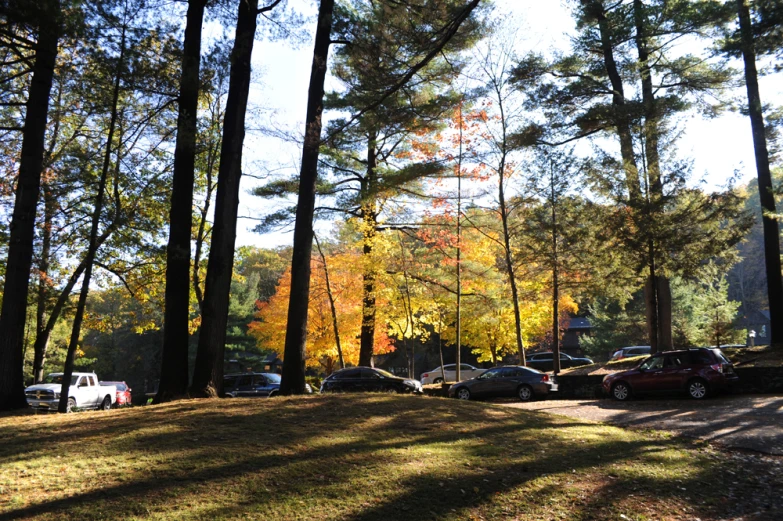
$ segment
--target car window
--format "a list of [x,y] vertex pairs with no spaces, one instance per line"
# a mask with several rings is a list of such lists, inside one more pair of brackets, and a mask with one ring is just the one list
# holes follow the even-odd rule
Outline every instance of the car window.
[[342,371],[338,373],[335,373],[334,378],[337,379],[343,379],[358,378],[360,375],[360,369],[350,369],[348,370]]
[[476,369],[476,368],[470,365],[466,364],[460,364],[460,369],[463,371],[471,371]]
[[513,376],[518,377],[522,377],[529,376],[532,372],[533,374],[533,370],[523,367],[515,367],[513,371]]
[[267,385],[267,380],[261,375],[254,375],[252,378],[252,383],[253,387],[262,387]]
[[448,364],[443,366],[445,371],[454,371],[456,368],[456,364]]
[[488,379],[495,378],[499,376],[500,370],[503,368],[494,368],[489,370],[488,370],[478,377],[478,379]]
[[230,376],[232,377],[225,377],[223,381],[223,386],[224,390],[233,390],[236,385],[237,379],[239,379],[235,376]]
[[241,390],[247,390],[251,388],[252,382],[252,376],[250,375],[244,375],[240,377],[238,381],[237,388]]
[[80,377],[76,385],[79,386],[86,385],[86,378],[84,377]]
[[269,383],[276,384],[280,384],[281,380],[281,376],[277,374],[271,373],[267,373],[263,375]]
[[553,354],[549,353],[543,353],[545,354],[534,355],[534,360],[553,360]]
[[563,353],[560,354],[560,359],[563,360],[568,360],[572,358],[568,355]]
[[664,359],[662,356],[656,356],[646,359],[640,366],[641,369],[659,369],[663,367]]
[[117,391],[126,391],[127,389],[127,388],[126,384],[120,383],[116,383],[118,384],[115,384]]
[[395,375],[389,372],[379,368],[374,368],[373,371],[383,377],[390,378],[395,378]]
[[679,367],[688,364],[689,360],[686,353],[674,353],[665,357],[664,362],[664,367]]
[[93,376],[88,376],[87,378],[89,386],[95,386],[95,380]]
[[375,371],[371,369],[362,369],[360,373],[361,378],[370,379],[380,379],[381,377],[382,376]]

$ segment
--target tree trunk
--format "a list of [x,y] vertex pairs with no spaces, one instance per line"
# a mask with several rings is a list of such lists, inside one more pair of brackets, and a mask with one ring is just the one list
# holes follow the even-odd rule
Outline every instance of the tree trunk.
[[11,222],[2,306],[0,313],[0,411],[28,407],[24,394],[23,355],[29,281],[33,250],[36,210],[40,187],[49,101],[60,34],[60,0],[41,0],[38,37],[35,47],[36,55],[28,97],[19,170],[13,214]]
[[93,212],[83,280],[73,324],[64,369],[58,412],[65,413],[68,405],[70,381],[72,376],[76,351],[81,332],[81,327],[88,297],[90,281],[99,239],[98,232],[111,161],[112,145],[119,112],[118,110],[120,89],[124,64],[126,36],[125,28],[123,28],[121,37],[120,50],[112,96],[112,106],[106,145],[106,149]]
[[770,315],[770,344],[779,347],[783,346],[783,279],[781,275],[780,248],[778,223],[771,215],[776,213],[770,169],[769,160],[758,81],[752,23],[747,0],[736,0],[741,34],[741,46],[743,55],[745,76],[758,179],[758,187],[763,215],[762,215],[768,299]]
[[44,330],[46,326],[45,321],[46,309],[51,283],[49,276],[49,269],[51,250],[51,242],[52,228],[55,209],[55,201],[48,181],[44,181],[43,188],[44,210],[44,221],[42,231],[42,246],[40,260],[38,268],[38,287],[36,317],[36,339],[34,346],[33,376],[35,383],[40,383],[43,378],[43,371],[48,343],[48,334],[46,337],[47,341],[41,345],[37,341],[39,336]]
[[[457,230],[456,259],[456,326],[455,330],[456,338],[456,357],[455,378],[457,382],[461,381],[461,201],[461,172],[463,157],[463,110],[464,98],[460,101],[459,108],[459,143],[457,173]],[[495,357],[493,352],[493,365],[496,365]]]
[[553,372],[557,375],[560,371],[559,319],[559,269],[558,246],[557,219],[557,214],[556,209],[557,199],[555,191],[555,182],[554,165],[550,163],[550,198],[552,222],[552,265],[553,287],[553,342],[552,346],[553,358]]
[[510,241],[510,234],[508,224],[508,211],[505,200],[505,192],[504,188],[506,159],[508,151],[506,137],[506,121],[500,94],[498,93],[499,108],[501,113],[502,132],[501,153],[501,161],[498,170],[498,189],[499,207],[502,225],[504,257],[508,279],[511,288],[515,322],[515,332],[517,348],[521,365],[526,365],[526,359],[522,337],[521,320],[518,297],[518,292],[512,259]]
[[[643,132],[648,184],[648,209],[649,223],[653,223],[662,210],[663,188],[660,174],[659,129],[660,122],[652,79],[652,73],[649,61],[649,43],[647,33],[647,21],[642,0],[634,0],[633,5],[635,29],[636,30],[635,41],[638,55],[644,117]],[[655,326],[655,345],[654,352],[672,349],[671,312],[672,305],[668,278],[656,272],[645,286],[645,291],[651,293],[646,297],[648,320],[648,332]],[[649,263],[655,262],[654,240],[650,239]],[[651,265],[650,270],[653,274],[657,269]],[[668,310],[668,317],[660,314]],[[651,333],[651,345],[653,341]]]
[[217,396],[222,394],[223,367],[230,286],[233,268],[243,143],[245,132],[245,120],[251,73],[251,58],[257,23],[258,0],[240,0],[235,40],[232,51],[229,90],[226,104],[215,206],[215,213],[211,245],[206,276],[201,328],[191,391],[194,396]]
[[315,242],[324,267],[324,274],[327,293],[330,305],[330,309],[332,317],[332,323],[339,363],[341,369],[345,368],[345,365],[340,340],[338,321],[334,297],[331,289],[326,259],[316,235],[314,235]]
[[184,38],[176,144],[174,154],[173,176],[169,220],[170,225],[167,252],[165,299],[162,360],[159,389],[155,398],[156,403],[164,402],[187,394],[188,380],[189,309],[190,297],[190,253],[192,230],[193,192],[197,127],[201,38],[205,0],[189,0]]
[[334,4],[334,0],[321,0],[319,9],[309,87],[304,141],[300,174],[299,192],[295,223],[292,258],[291,285],[284,355],[284,361],[280,393],[286,395],[304,393],[307,326],[310,280],[310,261],[313,237],[312,227],[315,199],[315,187],[317,179],[319,150],[321,138],[324,86],[330,42]]
[[376,275],[376,268],[372,257],[374,245],[376,239],[377,217],[376,197],[377,189],[377,181],[376,172],[377,164],[375,135],[371,134],[368,141],[367,170],[367,175],[363,185],[362,215],[363,219],[363,297],[362,320],[360,334],[360,349],[359,366],[370,366],[373,354],[376,312],[375,283]]
[[604,65],[612,86],[613,95],[612,100],[615,128],[620,142],[621,156],[626,177],[626,185],[632,207],[636,207],[642,201],[638,169],[635,157],[630,120],[625,102],[623,83],[614,56],[614,49],[612,45],[612,34],[602,1],[593,1],[588,4],[589,13],[597,19],[601,40],[601,48],[604,60]]

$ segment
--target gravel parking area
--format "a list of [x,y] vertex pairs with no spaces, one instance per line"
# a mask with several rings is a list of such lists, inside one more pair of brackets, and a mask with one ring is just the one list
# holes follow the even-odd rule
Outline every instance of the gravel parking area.
[[673,431],[683,435],[718,443],[729,448],[745,449],[773,455],[783,455],[783,396],[738,395],[719,397],[702,401],[695,401],[684,398],[634,400],[629,402],[617,402],[609,399],[591,400],[549,400],[526,403],[503,403],[507,406],[629,427]]

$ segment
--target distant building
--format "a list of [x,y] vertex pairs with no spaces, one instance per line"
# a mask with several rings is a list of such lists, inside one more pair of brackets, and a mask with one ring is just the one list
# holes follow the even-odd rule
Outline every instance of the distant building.
[[[770,331],[771,323],[769,310],[762,310],[752,312],[742,321],[749,334],[752,329],[756,334],[754,340],[754,345],[768,345],[770,342]],[[747,346],[751,344],[749,335],[746,339]]]
[[561,351],[572,356],[583,356],[583,352],[580,343],[579,337],[590,334],[592,327],[587,317],[572,317],[567,328],[565,330],[561,342]]

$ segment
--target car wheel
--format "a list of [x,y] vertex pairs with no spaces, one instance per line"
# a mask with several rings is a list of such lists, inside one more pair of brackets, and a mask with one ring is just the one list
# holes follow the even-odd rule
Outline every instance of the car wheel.
[[67,402],[67,406],[66,411],[67,413],[71,413],[76,407],[76,403],[75,399],[71,398],[69,398]]
[[629,386],[624,382],[617,382],[612,387],[612,397],[619,401],[625,401],[630,399],[631,395],[631,391]]
[[433,384],[442,384],[444,380],[443,379],[443,378],[438,377],[440,378],[436,378],[433,382]]
[[704,380],[700,379],[692,379],[688,384],[688,393],[691,398],[699,400],[704,399],[708,396],[709,392],[707,384]]
[[278,393],[275,391],[273,391],[269,393],[268,396],[270,398],[276,397]]
[[525,402],[533,400],[534,396],[533,389],[528,385],[521,385],[517,391],[517,395],[520,400]]
[[456,393],[456,397],[461,400],[470,400],[471,396],[470,390],[466,387],[462,387],[458,389]]

